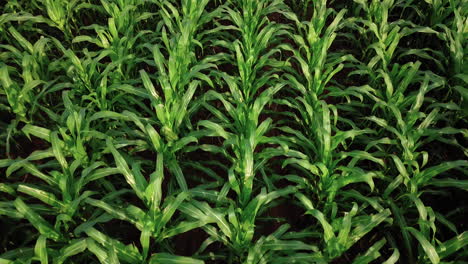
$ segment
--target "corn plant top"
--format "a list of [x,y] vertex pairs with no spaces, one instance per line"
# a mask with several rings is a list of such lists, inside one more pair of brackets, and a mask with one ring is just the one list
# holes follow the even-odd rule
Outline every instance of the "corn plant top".
[[227,0],[13,0],[0,3],[0,264],[44,263],[257,264],[425,263],[468,263],[467,145],[468,85],[468,0]]

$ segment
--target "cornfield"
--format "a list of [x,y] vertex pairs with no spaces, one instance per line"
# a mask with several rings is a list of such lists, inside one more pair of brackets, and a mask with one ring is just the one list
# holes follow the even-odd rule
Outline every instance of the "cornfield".
[[0,3],[0,263],[67,263],[236,264],[345,263],[468,264],[468,151],[467,147],[468,83],[468,0],[143,0],[11,0]]

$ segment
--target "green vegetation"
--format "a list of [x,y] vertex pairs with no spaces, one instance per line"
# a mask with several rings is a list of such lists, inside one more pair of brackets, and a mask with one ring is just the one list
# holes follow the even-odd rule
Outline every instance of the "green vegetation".
[[11,0],[0,5],[0,263],[130,263],[177,264],[226,263],[230,264],[349,263],[457,264],[468,263],[467,147],[468,81],[467,53],[468,41],[468,0],[353,0],[144,0]]

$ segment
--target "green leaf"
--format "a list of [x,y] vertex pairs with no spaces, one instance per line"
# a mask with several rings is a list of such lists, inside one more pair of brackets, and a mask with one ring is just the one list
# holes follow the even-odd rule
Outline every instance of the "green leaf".
[[65,247],[60,250],[60,254],[56,261],[58,263],[64,263],[67,258],[78,254],[86,250],[87,246],[87,240],[85,239],[80,239],[76,240],[73,240]]
[[51,132],[49,129],[44,128],[28,124],[26,124],[22,129],[23,133],[25,133],[29,138],[29,135],[32,135],[50,142]]
[[424,236],[421,232],[411,227],[407,227],[407,229],[419,242],[432,264],[436,264],[440,263],[440,259],[438,254],[435,248]]
[[425,184],[434,177],[448,170],[455,168],[463,167],[467,167],[468,165],[468,161],[466,160],[460,160],[456,161],[449,161],[426,169],[415,175],[418,184]]
[[158,152],[156,160],[156,170],[150,176],[150,181],[145,191],[145,195],[146,199],[150,204],[151,211],[155,212],[159,211],[160,204],[162,195],[162,183],[164,178],[163,169],[163,155]]
[[13,163],[14,163],[14,160],[8,159],[1,159],[0,162],[0,168],[8,167],[9,166]]
[[380,257],[381,255],[379,251],[385,244],[387,239],[383,238],[371,246],[363,255],[356,258],[352,263],[355,264],[367,264]]
[[393,264],[397,263],[398,259],[399,261],[400,255],[399,250],[396,248],[395,248],[392,255],[384,262],[381,264]]
[[397,169],[401,175],[405,177],[405,178],[409,178],[409,175],[407,171],[405,166],[403,164],[401,160],[398,156],[392,154],[391,156],[394,161],[395,164]]
[[193,221],[189,222],[183,221],[176,226],[168,229],[164,231],[163,236],[165,238],[167,238],[175,236],[189,231],[198,228],[205,226],[207,223],[204,221]]
[[225,139],[229,139],[230,137],[230,133],[226,132],[222,126],[218,124],[208,120],[203,120],[199,122],[198,125],[201,126],[205,127],[212,131],[213,131],[214,135],[217,136],[223,137]]
[[34,249],[30,247],[31,248],[26,248],[22,247],[8,251],[0,256],[0,263],[15,264],[19,261],[25,261],[19,263],[25,263],[23,262],[29,263],[26,261],[30,261],[31,258],[34,257]]
[[138,251],[134,246],[126,246],[122,243],[117,240],[111,238],[92,227],[87,227],[84,231],[87,235],[106,248],[110,248],[115,247],[115,250],[120,258],[124,261],[128,263],[141,263],[142,257]]
[[152,256],[149,262],[151,264],[204,264],[204,261],[195,259],[194,258],[178,256],[165,253],[157,253],[153,255]]
[[165,226],[169,221],[171,219],[175,212],[183,201],[188,197],[189,193],[187,192],[182,192],[174,199],[172,199],[168,201],[168,203],[162,212],[162,216],[160,220],[156,225],[156,230],[160,230],[165,227]]
[[141,230],[140,237],[140,241],[142,248],[143,252],[142,253],[143,258],[146,258],[148,254],[150,243],[150,238],[152,234],[152,226],[146,224],[146,225],[143,226],[143,230]]
[[437,252],[440,258],[444,259],[452,255],[468,245],[468,231],[466,231],[462,233],[447,241],[446,241],[437,247]]
[[[85,202],[91,205],[102,209],[114,217],[121,220],[127,221],[133,224],[137,225],[137,221],[130,216],[124,211],[114,206],[112,206],[104,201],[100,200],[93,199],[89,197],[85,199]],[[137,227],[141,228],[141,225]]]
[[100,262],[101,263],[109,263],[108,260],[109,257],[106,251],[100,246],[92,239],[87,239],[87,246],[88,250],[92,252],[98,259]]
[[348,236],[351,229],[352,219],[356,214],[358,209],[358,207],[356,203],[354,203],[352,208],[350,212],[345,215],[342,222],[338,236],[338,243],[342,245],[345,245],[348,239]]
[[47,204],[48,204],[60,210],[65,205],[60,201],[58,200],[54,194],[45,191],[26,185],[20,184],[17,189],[18,192],[21,192],[27,194],[40,200]]
[[172,159],[168,161],[168,167],[173,175],[175,176],[178,183],[183,192],[188,190],[188,188],[187,183],[186,183],[184,175],[177,161],[178,160]]
[[14,202],[14,204],[17,210],[27,218],[30,223],[44,236],[53,240],[56,241],[60,238],[60,234],[54,230],[52,226],[48,223],[38,214],[31,208],[24,203],[22,199],[18,197]]
[[43,235],[40,235],[37,240],[35,246],[34,250],[35,254],[39,259],[41,263],[42,264],[48,264],[47,242],[47,237]]
[[391,215],[391,212],[388,208],[380,213],[365,217],[368,219],[357,225],[356,226],[351,232],[349,238],[346,242],[347,242],[347,248],[349,248],[366,234],[369,232],[385,220]]
[[144,86],[148,92],[151,96],[150,98],[153,100],[156,100],[156,102],[159,102],[160,97],[156,91],[149,77],[145,71],[144,70],[140,70],[140,75],[143,82]]
[[146,132],[148,135],[155,150],[159,152],[163,151],[162,150],[163,143],[161,138],[157,131],[154,128],[154,127],[149,124],[148,123],[145,127]]
[[324,236],[325,242],[327,242],[331,240],[333,238],[335,238],[335,234],[334,234],[332,226],[329,223],[325,218],[325,217],[323,214],[323,213],[316,209],[311,209],[313,210],[308,210],[307,213],[309,213],[315,217],[320,223],[321,224],[324,231]]
[[118,169],[119,169],[121,174],[123,174],[127,182],[132,188],[140,199],[144,200],[144,193],[145,187],[147,184],[145,179],[134,175],[128,166],[127,162],[125,160],[119,152],[114,146],[111,140],[109,138],[106,142],[108,147],[113,155]]
[[15,190],[13,188],[8,185],[4,183],[0,183],[0,192],[2,192],[7,193],[11,195],[15,195]]
[[303,194],[301,193],[296,193],[295,195],[306,209],[309,210],[313,210],[314,208],[312,201]]
[[59,139],[58,137],[58,133],[55,131],[53,132],[52,132],[50,136],[50,140],[54,154],[57,160],[64,169],[68,169],[68,164],[62,151],[62,143]]

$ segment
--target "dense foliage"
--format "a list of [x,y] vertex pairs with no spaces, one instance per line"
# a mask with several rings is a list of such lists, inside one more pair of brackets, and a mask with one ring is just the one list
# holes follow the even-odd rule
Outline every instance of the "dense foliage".
[[468,45],[468,0],[226,0],[11,0],[1,2],[0,26],[0,263],[152,263],[157,264],[246,263],[387,263],[468,263],[467,145],[468,83],[467,51]]

